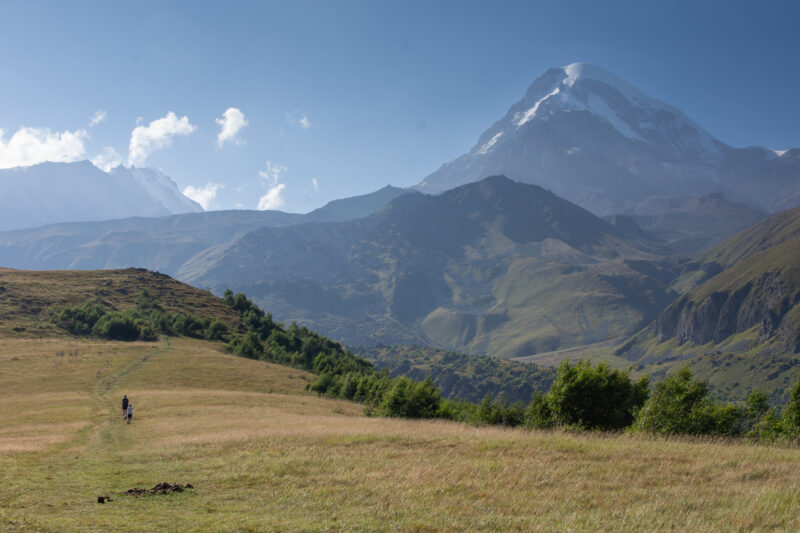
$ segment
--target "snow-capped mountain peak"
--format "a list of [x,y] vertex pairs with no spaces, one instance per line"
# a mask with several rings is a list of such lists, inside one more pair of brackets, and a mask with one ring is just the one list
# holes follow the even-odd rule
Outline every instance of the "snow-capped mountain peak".
[[[719,142],[676,108],[648,96],[617,76],[595,66],[584,63],[574,63],[563,67],[551,69],[533,83],[522,100],[513,106],[506,117],[503,132],[510,126],[518,130],[536,119],[546,121],[556,113],[581,111],[589,113],[609,126],[618,134],[634,142],[649,143],[670,151],[708,160],[718,159],[720,155]],[[476,155],[485,143],[481,143]]]
[[[438,192],[492,175],[503,174],[513,179],[541,185],[566,198],[600,214],[619,212],[650,196],[702,195],[714,192],[725,192],[728,197],[767,209],[788,204],[785,198],[795,198],[792,179],[782,177],[794,163],[793,159],[779,151],[735,149],[718,140],[678,109],[646,94],[619,77],[599,67],[584,63],[573,63],[562,67],[550,68],[530,85],[521,99],[510,107],[505,115],[482,134],[469,152],[445,165],[424,179],[416,188],[426,192]],[[780,188],[788,188],[784,200],[756,185],[743,196],[735,191],[746,189],[747,177],[772,160],[783,162],[775,171],[764,169],[762,173],[774,172]]]

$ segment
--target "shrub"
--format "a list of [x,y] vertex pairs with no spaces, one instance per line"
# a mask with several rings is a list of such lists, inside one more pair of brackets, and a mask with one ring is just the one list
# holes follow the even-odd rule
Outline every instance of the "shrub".
[[[736,436],[742,433],[748,410],[732,405],[723,405],[712,402],[708,397],[709,389],[706,383],[695,378],[688,367],[684,367],[676,373],[656,385],[655,391],[639,413],[633,426],[633,430],[659,434],[679,434]],[[753,409],[762,409],[761,400],[756,397],[753,401]]]
[[800,436],[800,377],[792,389],[790,397],[790,401],[786,408],[784,415],[785,428],[790,437],[796,438],[796,437]]
[[90,335],[96,323],[106,312],[106,311],[100,304],[86,301],[81,307],[75,307],[57,308],[55,312],[55,322],[61,327],[76,335]]
[[432,418],[438,414],[441,398],[439,391],[428,377],[424,382],[415,382],[404,376],[394,379],[391,387],[384,396],[379,406],[379,414],[391,417],[422,418]]
[[130,314],[122,313],[113,313],[103,315],[97,322],[92,331],[93,335],[106,339],[111,340],[134,341],[140,338],[141,331],[139,325]]
[[631,423],[636,412],[648,397],[648,381],[645,377],[636,383],[632,383],[626,371],[610,369],[606,363],[600,363],[595,367],[588,361],[581,360],[574,366],[567,360],[559,366],[555,380],[547,396],[547,401],[554,420],[559,423],[586,429],[601,429],[605,430],[622,429]]
[[228,328],[226,324],[215,317],[210,323],[207,328],[204,335],[206,339],[211,340],[222,340],[226,337],[228,332]]
[[545,429],[551,427],[555,423],[551,409],[546,396],[537,390],[534,394],[528,406],[525,411],[524,418],[525,426],[530,429]]
[[252,332],[249,332],[243,336],[238,335],[232,338],[227,347],[227,351],[228,351],[236,355],[253,359],[259,359],[264,353],[264,347],[259,340],[258,335]]

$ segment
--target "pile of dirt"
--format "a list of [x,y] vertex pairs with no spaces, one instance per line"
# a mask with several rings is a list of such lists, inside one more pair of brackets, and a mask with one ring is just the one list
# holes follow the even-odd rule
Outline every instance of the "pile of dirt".
[[182,492],[187,489],[193,489],[192,485],[188,483],[183,485],[177,483],[173,484],[166,482],[161,482],[150,489],[136,488],[128,489],[121,494],[126,495],[131,495],[140,496],[145,495],[168,494],[179,492]]

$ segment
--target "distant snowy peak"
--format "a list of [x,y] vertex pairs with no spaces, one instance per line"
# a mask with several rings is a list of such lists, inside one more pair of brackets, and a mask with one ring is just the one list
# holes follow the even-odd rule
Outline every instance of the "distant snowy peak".
[[157,217],[190,212],[202,212],[202,207],[182,194],[172,180],[154,169],[117,167],[108,173],[87,161],[67,162],[47,162],[29,166],[0,170],[0,231],[36,227],[55,223],[109,220],[130,217]]
[[652,145],[659,150],[680,158],[686,157],[712,162],[718,161],[722,156],[720,147],[725,146],[677,109],[646,95],[622,79],[598,67],[582,63],[574,63],[563,67],[550,69],[530,86],[522,100],[513,105],[505,117],[482,135],[472,154],[478,156],[488,154],[498,143],[500,137],[505,136],[504,140],[509,141],[527,127],[531,127],[538,121],[550,121],[556,114],[574,112],[587,112],[598,119],[630,141]]
[[112,176],[128,176],[135,182],[145,189],[150,196],[172,214],[191,212],[203,212],[202,206],[184,195],[178,188],[176,183],[170,178],[157,170],[149,167],[145,168],[119,166],[109,171]]

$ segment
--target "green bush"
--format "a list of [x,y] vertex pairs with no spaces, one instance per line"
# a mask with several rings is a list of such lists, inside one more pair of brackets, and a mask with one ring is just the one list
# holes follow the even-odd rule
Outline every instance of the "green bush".
[[205,332],[204,337],[209,340],[224,340],[226,337],[228,332],[228,328],[226,324],[215,317],[209,324]]
[[260,341],[257,334],[249,331],[245,336],[238,335],[232,338],[227,347],[227,351],[239,356],[254,359],[258,359],[262,357],[264,353],[264,347]]
[[134,341],[139,339],[142,333],[140,325],[131,314],[125,313],[110,313],[102,316],[96,323],[92,331],[92,335],[109,340]]
[[792,438],[797,438],[800,434],[800,379],[799,377],[791,392],[790,401],[786,408],[784,415],[785,428],[788,435]]
[[[746,424],[749,409],[715,403],[708,398],[709,390],[707,383],[695,379],[689,367],[685,367],[656,385],[655,391],[639,413],[633,425],[633,430],[657,434],[674,434],[736,436],[741,435]],[[754,396],[750,410],[753,413],[763,409],[762,399]]]
[[105,308],[98,303],[86,301],[81,307],[74,307],[56,308],[55,313],[55,320],[56,324],[73,334],[78,335],[90,335],[96,323],[106,312]]
[[440,393],[429,378],[422,382],[415,382],[404,376],[394,379],[391,387],[384,396],[377,411],[383,416],[413,418],[432,418],[438,415],[441,399]]
[[555,422],[553,414],[547,396],[538,391],[533,396],[528,406],[525,411],[524,417],[524,423],[527,428],[532,429],[544,429],[552,427]]
[[547,396],[547,401],[554,421],[561,424],[587,429],[615,430],[624,428],[632,422],[635,414],[646,400],[649,392],[647,378],[643,378],[634,384],[625,371],[610,369],[606,363],[600,363],[595,367],[588,361],[581,360],[574,367],[569,361],[565,361],[559,366],[555,380]]

